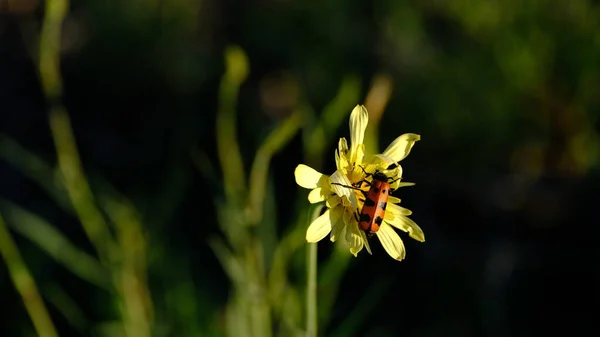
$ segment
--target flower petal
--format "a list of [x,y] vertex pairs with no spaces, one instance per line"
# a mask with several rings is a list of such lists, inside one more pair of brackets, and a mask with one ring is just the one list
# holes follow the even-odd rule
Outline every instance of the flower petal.
[[391,195],[389,195],[388,200],[388,204],[397,204],[401,202],[401,199],[393,196]]
[[355,193],[351,183],[347,176],[341,171],[337,170],[332,174],[331,179],[332,185],[331,183],[331,188],[335,193],[341,197],[346,196],[353,206],[354,208],[358,207]]
[[405,248],[403,242],[393,228],[384,222],[377,232],[377,235],[382,245],[386,251],[390,256],[396,260],[400,261],[404,259],[406,254]]
[[348,155],[348,146],[345,138],[340,138],[338,146],[338,148],[335,153],[335,157],[336,165],[337,169],[346,172],[349,166]]
[[360,230],[360,234],[362,239],[364,243],[364,245],[367,251],[371,256],[372,254],[372,250],[371,252],[370,246],[368,240],[364,231]]
[[309,193],[308,198],[309,202],[312,203],[317,203],[323,201],[327,199],[327,195],[323,193],[323,189],[319,187],[314,189]]
[[424,233],[420,227],[411,219],[403,215],[395,215],[393,220],[384,219],[384,223],[386,222],[390,225],[409,233],[410,237],[420,242],[424,242],[425,240]]
[[382,154],[383,155],[392,158],[396,162],[403,160],[409,153],[415,142],[420,140],[420,135],[409,133],[408,134],[404,134],[395,139],[386,149]]
[[331,242],[335,242],[343,233],[345,229],[346,224],[344,220],[343,211],[344,213],[344,207],[340,205],[339,206],[335,208],[332,212],[339,212],[342,214],[336,219],[338,220],[333,223],[331,232],[330,237]]
[[364,135],[368,122],[368,112],[366,108],[362,105],[357,105],[353,110],[350,116],[350,135],[351,149],[350,154],[351,162],[356,162],[357,158],[357,147],[364,142]]
[[294,172],[296,181],[299,186],[309,189],[314,189],[324,184],[328,177],[325,175],[304,164],[299,164]]
[[329,208],[334,208],[341,203],[342,203],[342,198],[335,194],[328,198],[326,202],[326,206]]
[[[403,170],[401,166],[392,158],[382,154],[375,154],[369,158],[368,165],[365,166],[365,170],[370,173],[377,171],[381,172],[385,174],[389,177],[395,179],[402,176]],[[391,169],[387,169],[392,165],[396,166]]]
[[352,210],[352,207],[346,207],[345,210],[343,219],[347,227],[353,224],[357,227],[358,227],[358,225],[356,221],[355,214]]
[[[348,172],[348,176],[351,181],[356,182],[361,181],[366,179],[367,177],[364,172],[370,173],[369,172],[364,165],[362,165],[356,164],[350,172]],[[365,146],[362,145],[360,146],[358,151],[362,151],[360,148]]]
[[345,138],[343,137],[339,139],[338,146],[338,150],[341,155],[347,155],[349,150],[347,142]]
[[360,234],[361,230],[358,228],[358,224],[354,221],[353,223],[347,225],[346,230],[346,235],[345,239],[349,247],[350,252],[356,257],[357,255],[362,249],[364,245],[364,241]]
[[386,210],[390,213],[396,216],[394,217],[411,215],[412,213],[413,212],[408,209],[400,206],[390,202],[389,198]]
[[375,165],[383,167],[384,169],[393,164],[398,163],[394,159],[384,154],[375,154],[372,159],[372,163]]
[[340,206],[339,206],[334,209],[331,209],[330,212],[330,222],[332,226],[336,223],[342,218],[343,218],[344,210],[344,208]]
[[360,165],[364,156],[365,152],[365,145],[363,144],[358,144],[355,149],[353,163],[354,161],[355,165]]
[[317,242],[324,238],[331,230],[331,221],[330,212],[328,209],[324,214],[319,217],[312,222],[307,230],[306,237],[307,242]]

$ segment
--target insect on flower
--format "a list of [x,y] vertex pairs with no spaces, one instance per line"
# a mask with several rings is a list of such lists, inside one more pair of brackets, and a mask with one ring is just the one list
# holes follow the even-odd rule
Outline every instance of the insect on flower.
[[411,211],[399,205],[401,200],[389,193],[398,188],[415,184],[401,181],[403,172],[400,162],[407,157],[415,143],[420,140],[420,135],[411,133],[401,135],[391,142],[381,154],[365,154],[364,136],[369,117],[366,108],[357,104],[350,116],[350,144],[344,137],[340,139],[335,154],[336,170],[331,176],[323,174],[303,164],[298,165],[294,173],[296,181],[300,186],[311,190],[308,196],[309,203],[325,202],[327,209],[324,214],[312,221],[307,230],[306,237],[307,242],[317,242],[329,235],[332,242],[339,240],[347,244],[351,254],[355,256],[364,248],[371,253],[367,236],[376,236],[388,254],[394,259],[400,261],[404,259],[406,255],[404,244],[394,228],[407,232],[410,237],[420,242],[425,242],[423,230],[410,217]]
[[[397,178],[389,177],[382,172],[376,169],[374,173],[367,173],[363,166],[359,166],[367,177],[372,177],[371,183],[366,178],[354,184],[356,186],[349,186],[333,183],[340,186],[360,191],[364,195],[364,199],[360,200],[363,204],[360,213],[356,213],[356,219],[361,229],[366,232],[368,237],[372,237],[379,229],[385,217],[388,199],[390,194],[395,190],[391,188],[391,185],[402,177]],[[395,168],[399,164],[392,164],[386,169],[390,170]],[[370,188],[366,192],[362,187],[365,183]]]

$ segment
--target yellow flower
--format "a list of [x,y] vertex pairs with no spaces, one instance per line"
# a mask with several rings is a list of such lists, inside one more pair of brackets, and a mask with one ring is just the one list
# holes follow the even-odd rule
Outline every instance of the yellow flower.
[[365,233],[359,230],[355,217],[355,213],[358,206],[358,202],[354,191],[338,185],[350,186],[351,182],[348,179],[345,174],[338,170],[330,176],[325,175],[305,165],[301,164],[295,170],[296,183],[305,188],[312,189],[308,197],[309,202],[314,203],[326,201],[327,210],[310,224],[306,234],[306,240],[309,242],[317,242],[321,240],[330,233],[330,240],[333,242],[342,237],[348,245],[351,253],[356,256],[365,244],[370,252]]
[[[404,134],[394,140],[383,153],[370,156],[365,160],[364,134],[368,123],[368,112],[364,106],[356,106],[350,115],[350,148],[344,138],[340,139],[335,156],[337,170],[331,177],[321,174],[305,165],[298,165],[295,174],[297,183],[303,187],[312,189],[309,195],[309,202],[314,203],[326,200],[326,204],[329,209],[312,223],[307,230],[307,241],[316,242],[324,238],[327,234],[331,233],[331,241],[335,241],[337,237],[343,237],[350,248],[350,252],[356,256],[364,246],[371,253],[366,234],[359,228],[355,214],[359,214],[364,204],[365,181],[372,181],[371,173],[378,171],[390,178],[392,189],[413,185],[413,183],[401,182],[402,168],[399,164],[409,153],[416,141],[420,140],[420,136],[415,134]],[[404,244],[392,226],[408,232],[411,237],[419,241],[424,242],[424,234],[420,227],[408,217],[413,212],[396,204],[401,202],[397,197],[389,196],[386,213],[379,230],[375,233],[386,251],[393,258],[400,261],[406,256]],[[343,186],[353,186],[353,189]]]

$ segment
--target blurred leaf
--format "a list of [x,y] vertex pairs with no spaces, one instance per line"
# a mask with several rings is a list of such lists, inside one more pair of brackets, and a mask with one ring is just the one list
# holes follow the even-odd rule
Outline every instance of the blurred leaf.
[[123,198],[119,198],[112,196],[99,196],[98,200],[116,228],[117,238],[121,248],[121,254],[125,260],[129,258],[136,268],[141,268],[145,269],[146,247],[145,233],[139,219],[139,215],[137,211],[128,201]]
[[282,308],[283,314],[280,318],[282,323],[276,336],[290,336],[303,337],[307,334],[300,326],[302,322],[303,312],[303,302],[298,290],[292,286],[286,288],[284,293],[282,295],[283,306]]
[[263,264],[266,266],[271,266],[273,262],[273,256],[277,246],[278,237],[277,236],[277,197],[275,187],[275,183],[272,177],[270,176],[267,182],[265,197],[263,202],[263,206],[266,211],[256,229],[256,233],[262,247],[264,258]]
[[19,170],[42,187],[45,191],[51,197],[68,213],[74,214],[73,208],[70,202],[65,188],[60,182],[55,170],[43,161],[40,157],[29,151],[7,136],[0,134],[0,157],[2,157]]
[[71,272],[81,278],[101,288],[111,290],[109,272],[100,264],[98,260],[74,245],[61,233],[52,225],[39,216],[3,199],[1,203],[5,215],[11,224],[13,229],[33,242],[54,259],[65,266]]
[[334,248],[333,252],[327,261],[320,266],[319,285],[319,315],[320,329],[323,329],[328,323],[333,312],[333,308],[338,295],[339,287],[341,281],[346,274],[352,256],[345,245],[340,242],[334,243]]
[[288,281],[288,276],[287,274],[290,270],[290,260],[292,255],[305,245],[305,238],[304,240],[305,230],[301,227],[295,226],[293,230],[286,234],[279,242],[273,254],[273,261],[268,276],[268,287],[269,293],[275,312],[281,316],[285,316],[284,303],[284,294],[287,288],[292,286]]
[[0,255],[5,263],[14,286],[21,297],[25,308],[32,322],[37,334],[41,337],[58,337],[58,334],[44,302],[39,293],[38,287],[27,266],[23,260],[21,254],[12,237],[1,215],[0,216]]
[[305,135],[304,142],[304,147],[310,165],[312,161],[321,162],[319,158],[323,156],[323,152],[334,139],[331,135],[335,135],[337,129],[351,112],[359,99],[360,91],[360,81],[355,75],[349,75],[344,78],[335,97],[330,101],[324,109],[319,122]]
[[235,46],[227,48],[225,55],[226,71],[221,80],[219,91],[219,98],[218,109],[216,119],[216,131],[218,155],[223,176],[223,183],[227,200],[236,205],[240,202],[239,197],[245,195],[246,183],[244,165],[239,145],[237,125],[238,120],[236,111],[239,88],[247,74],[247,60],[243,50]]
[[249,71],[249,63],[246,54],[243,49],[235,45],[231,45],[225,48],[225,53],[226,73],[225,75],[228,79],[237,85],[241,85],[246,79],[248,75]]
[[94,327],[94,334],[103,337],[127,337],[125,330],[124,324],[120,321],[107,321],[105,322],[101,322]]
[[[171,324],[176,324],[181,330],[174,331],[178,333],[185,333],[191,335],[200,335],[202,330],[200,325],[203,323],[207,325],[209,319],[206,312],[200,313],[208,308],[210,303],[197,303],[198,295],[190,273],[189,269],[184,261],[173,261],[174,267],[172,272],[174,273],[173,277],[165,281],[165,288],[163,294],[166,300],[166,315],[172,321]],[[164,334],[167,336],[173,335],[173,332]],[[215,313],[207,313],[209,315]]]
[[271,158],[287,144],[300,128],[302,121],[302,111],[296,110],[293,114],[271,132],[258,149],[251,170],[249,184],[249,204],[246,213],[246,217],[251,224],[261,221],[263,214],[265,193]]
[[369,123],[367,129],[366,129],[363,143],[365,144],[365,153],[372,154],[379,153],[379,125],[382,117],[389,102],[390,97],[392,93],[393,83],[393,78],[387,74],[378,74],[374,78],[366,98],[365,101],[365,106],[369,113]]
[[348,75],[343,79],[336,95],[327,105],[324,109],[321,118],[321,124],[324,130],[325,134],[333,134],[336,129],[340,126],[350,113],[359,100],[360,90],[361,90],[360,81],[358,77],[354,75]]
[[154,317],[154,310],[147,282],[147,247],[145,234],[136,209],[124,198],[110,197],[98,197],[98,201],[106,207],[107,213],[115,226],[121,261],[116,270],[117,282],[123,302],[124,319],[128,335],[133,334],[142,336],[151,334]]
[[96,250],[100,260],[104,264],[109,264],[117,259],[118,250],[110,229],[96,203],[94,196],[82,166],[71,126],[70,119],[64,107],[56,107],[50,111],[50,126],[55,144],[60,172],[62,177],[72,205],[86,234]]
[[77,301],[70,296],[61,286],[55,283],[53,283],[43,288],[44,297],[64,316],[68,323],[80,333],[85,335],[89,326],[89,320],[84,314],[81,308],[77,303]]
[[244,308],[245,302],[241,299],[239,294],[235,294],[234,296],[231,296],[226,309],[226,320],[225,325],[226,331],[226,335],[230,337],[259,337],[257,336],[252,336],[249,321],[249,313]]
[[244,268],[240,262],[226,245],[223,240],[217,237],[213,237],[213,238],[209,240],[209,244],[216,256],[224,270],[232,281],[237,284],[244,284],[246,277],[245,273]]
[[215,205],[220,205],[216,208],[218,219],[218,223],[222,233],[226,236],[226,241],[234,255],[236,254],[243,255],[245,247],[249,240],[250,233],[246,224],[243,214],[238,207],[227,203],[227,201],[220,198],[215,198]]

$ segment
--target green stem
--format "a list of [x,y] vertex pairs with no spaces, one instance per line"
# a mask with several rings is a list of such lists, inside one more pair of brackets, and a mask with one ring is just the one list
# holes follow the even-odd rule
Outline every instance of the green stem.
[[307,321],[306,325],[307,337],[316,337],[317,335],[317,261],[317,243],[309,243],[308,256],[308,269],[307,302]]
[[4,223],[0,215],[0,256],[2,256],[7,266],[9,274],[13,282],[15,287],[21,296],[26,310],[31,318],[38,337],[57,337],[58,334],[43,301],[33,278],[23,260],[16,245]]
[[[318,249],[317,243],[308,243],[307,263],[308,267],[307,280],[306,303],[306,337],[317,337],[317,257]],[[311,218],[311,222],[319,217],[323,206],[317,206],[314,211]]]
[[248,61],[242,49],[235,46],[230,46],[225,51],[225,60],[226,72],[221,81],[219,92],[219,109],[217,113],[216,120],[217,149],[223,175],[223,183],[227,199],[238,202],[239,196],[245,194],[246,186],[244,165],[240,147],[237,135],[237,121],[236,109],[240,85],[242,84],[247,76],[248,68]]

